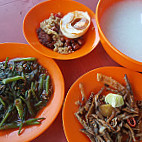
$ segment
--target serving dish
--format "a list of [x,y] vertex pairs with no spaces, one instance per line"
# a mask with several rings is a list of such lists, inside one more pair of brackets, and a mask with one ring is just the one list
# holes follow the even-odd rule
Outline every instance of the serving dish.
[[[96,8],[96,21],[98,29],[99,30],[100,40],[104,48],[110,57],[114,60],[121,65],[130,69],[136,71],[142,72],[142,62],[135,60],[121,52],[115,47],[112,44],[107,38],[104,33],[104,32],[101,27],[100,24],[100,20],[103,14],[108,8],[109,7],[113,4],[118,3],[116,2],[124,1],[122,0],[117,0],[115,1],[111,0],[103,1],[105,0],[100,0],[98,3],[97,7]],[[135,45],[138,46],[140,45]]]
[[[84,5],[75,1],[69,0],[50,0],[48,1],[47,1],[40,3],[34,7],[29,11],[25,17],[23,24],[23,32],[25,37],[27,41],[32,47],[34,49],[38,52],[45,56],[50,57],[55,59],[66,60],[78,58],[83,56],[87,54],[93,50],[97,45],[99,41],[99,38],[98,31],[95,19],[95,15],[94,12]],[[40,22],[49,17],[51,13],[56,13],[60,12],[64,15],[67,13],[76,10],[83,11],[87,11],[91,18],[91,24],[86,34],[84,35],[85,43],[80,49],[70,54],[60,54],[49,49],[41,44],[38,39],[36,32],[36,29],[40,27],[39,26]]]
[[101,83],[97,81],[96,76],[97,78],[97,73],[100,73],[110,76],[119,82],[123,84],[125,84],[124,78],[124,74],[127,74],[128,77],[133,89],[134,94],[134,98],[137,100],[141,100],[142,99],[141,92],[142,94],[141,85],[142,76],[141,74],[127,69],[122,67],[102,67],[93,70],[87,73],[82,76],[72,85],[67,94],[63,108],[62,114],[63,120],[63,125],[65,134],[68,141],[81,142],[88,142],[89,140],[89,138],[79,130],[83,128],[76,118],[74,114],[74,113],[78,111],[78,106],[76,105],[75,104],[76,101],[81,99],[81,95],[79,87],[79,83],[82,83],[84,86],[84,90],[87,97],[88,98],[89,97],[91,92],[97,93],[100,89],[102,86],[102,84]]
[[22,141],[30,141],[37,137],[38,136],[48,128],[52,123],[54,121],[60,110],[63,102],[64,96],[64,80],[61,72],[59,68],[55,62],[53,60],[42,55],[33,50],[29,45],[17,43],[2,43],[4,44],[0,44],[0,50],[1,48],[0,57],[0,61],[4,61],[7,56],[10,59],[18,57],[36,57],[41,65],[46,68],[51,76],[51,78],[53,85],[53,93],[51,99],[45,108],[44,108],[38,113],[36,117],[45,117],[46,119],[42,121],[41,125],[33,126],[29,127],[25,127],[20,136],[16,133],[18,133],[18,129],[5,130],[0,131],[0,141],[10,142],[13,141],[19,142]]

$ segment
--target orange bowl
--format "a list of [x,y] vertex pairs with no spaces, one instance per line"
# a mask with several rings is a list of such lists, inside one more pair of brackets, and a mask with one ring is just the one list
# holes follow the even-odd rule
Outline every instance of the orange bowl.
[[45,108],[44,108],[38,113],[36,117],[45,117],[46,119],[42,121],[42,122],[40,125],[28,127],[25,127],[21,135],[19,137],[18,132],[18,130],[17,129],[5,130],[1,130],[0,133],[0,141],[3,142],[12,142],[10,141],[17,142],[25,142],[30,141],[38,136],[48,128],[52,123],[58,114],[61,108],[63,102],[64,96],[64,80],[61,72],[59,68],[55,62],[51,59],[44,56],[34,51],[29,45],[16,43],[3,43],[5,44],[0,44],[0,51],[1,49],[0,56],[0,61],[6,60],[4,59],[7,57],[11,58],[20,57],[35,57],[39,60],[37,61],[48,70],[50,75],[51,75],[51,78],[53,86],[53,90],[54,90],[50,101]]
[[[80,3],[70,0],[51,0],[47,1],[40,3],[34,7],[29,11],[25,17],[23,24],[23,32],[25,37],[28,42],[35,50],[44,55],[52,58],[64,60],[72,59],[80,57],[85,55],[92,51],[95,48],[99,41],[99,36],[97,27],[95,19],[95,15],[94,12],[84,5]],[[91,24],[86,34],[84,35],[85,43],[80,49],[70,54],[65,54],[67,55],[57,53],[50,49],[42,45],[39,41],[37,36],[36,29],[40,27],[40,22],[41,22],[45,19],[47,19],[50,15],[50,13],[56,13],[61,12],[64,16],[67,12],[76,11],[74,10],[87,11],[91,18]]]
[[100,40],[103,46],[106,51],[112,58],[114,60],[121,65],[133,70],[136,71],[142,72],[142,62],[137,61],[124,54],[118,50],[118,49],[113,46],[104,34],[100,25],[100,20],[102,16],[102,15],[105,11],[108,8],[113,4],[118,2],[119,1],[124,1],[122,0],[100,0],[98,3],[96,10],[96,22],[98,27],[100,38]]
[[102,87],[103,86],[102,83],[101,83],[96,80],[97,74],[97,73],[101,73],[112,77],[118,81],[123,84],[125,84],[124,78],[124,74],[127,74],[129,80],[131,84],[134,94],[134,98],[137,100],[142,100],[142,91],[141,86],[142,78],[142,74],[132,71],[122,67],[101,67],[103,68],[98,68],[91,71],[87,73],[82,76],[72,85],[67,94],[63,108],[62,114],[63,120],[63,124],[64,130],[66,137],[69,142],[89,142],[89,138],[79,130],[83,128],[75,116],[74,113],[78,111],[78,106],[76,105],[75,104],[76,101],[81,100],[81,95],[79,87],[79,83],[83,83],[84,87],[85,94],[87,98],[88,98],[91,92],[97,93]]

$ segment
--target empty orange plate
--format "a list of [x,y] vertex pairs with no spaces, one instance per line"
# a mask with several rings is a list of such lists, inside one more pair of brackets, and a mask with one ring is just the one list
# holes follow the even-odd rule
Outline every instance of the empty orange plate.
[[20,57],[36,57],[41,65],[45,67],[49,72],[53,85],[54,92],[53,93],[50,101],[45,108],[44,108],[38,113],[37,117],[45,117],[46,119],[42,121],[41,125],[28,127],[25,127],[21,135],[19,137],[18,134],[18,129],[5,130],[1,131],[0,132],[0,141],[3,142],[12,142],[10,141],[17,142],[23,142],[30,141],[38,136],[49,127],[54,120],[58,114],[61,108],[63,102],[64,96],[64,82],[62,74],[59,68],[55,62],[51,59],[44,56],[34,51],[29,45],[16,43],[3,43],[5,44],[0,44],[0,61],[6,60],[4,59],[7,57],[11,58]]
[[129,80],[132,86],[134,94],[135,99],[138,100],[142,100],[142,91],[141,86],[142,78],[142,74],[128,70],[128,69],[120,67],[103,67],[91,71],[80,77],[72,86],[68,92],[67,96],[66,97],[63,109],[63,114],[62,112],[63,118],[63,124],[66,137],[69,142],[89,142],[89,141],[88,137],[81,132],[80,133],[80,129],[84,128],[81,125],[78,121],[74,114],[74,113],[78,111],[78,106],[74,105],[76,101],[81,99],[81,96],[79,87],[78,87],[80,82],[84,84],[84,90],[87,97],[87,99],[92,91],[97,93],[101,88],[103,86],[102,83],[98,82],[97,83],[96,77],[97,73],[102,73],[104,74],[112,77],[121,83],[124,84],[125,82],[123,78],[124,78],[124,74],[127,74]]
[[[99,37],[98,30],[95,19],[95,15],[94,12],[84,5],[80,3],[70,0],[50,0],[48,1],[47,1],[40,3],[31,9],[25,17],[23,25],[23,29],[24,35],[29,44],[37,51],[42,54],[49,57],[57,59],[66,60],[77,58],[85,55],[92,51],[95,48],[99,41]],[[73,53],[69,54],[60,54],[42,45],[39,41],[37,36],[36,29],[40,27],[40,22],[41,22],[45,19],[49,18],[50,14],[52,13],[56,13],[60,12],[64,15],[67,13],[76,10],[83,11],[87,11],[91,18],[91,24],[86,34],[84,35],[85,43],[81,48]]]

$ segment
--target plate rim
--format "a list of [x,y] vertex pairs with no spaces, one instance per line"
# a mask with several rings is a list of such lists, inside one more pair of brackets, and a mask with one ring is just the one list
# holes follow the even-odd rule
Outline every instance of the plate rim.
[[138,72],[134,71],[124,67],[114,66],[102,66],[104,67],[99,67],[91,70],[83,74],[75,80],[75,81],[71,86],[68,91],[65,97],[63,106],[62,110],[62,114],[63,128],[65,136],[68,142],[69,142],[69,138],[68,138],[65,124],[65,118],[64,118],[66,103],[67,98],[68,100],[68,95],[69,95],[72,88],[74,88],[75,84],[80,80],[89,74],[93,72],[97,72],[95,71],[102,69],[100,70],[105,69],[114,69],[112,68],[116,69],[120,69],[130,71],[132,74],[132,72],[138,74],[142,76],[142,74]]
[[82,57],[88,54],[94,50],[98,45],[100,41],[100,38],[98,29],[96,21],[96,16],[95,12],[85,5],[79,2],[72,0],[59,0],[62,1],[70,1],[81,5],[88,9],[93,15],[95,17],[93,18],[95,22],[96,27],[95,25],[94,27],[94,22],[92,22],[93,26],[95,29],[95,38],[94,42],[92,46],[92,49],[87,52],[83,53],[85,54],[74,56],[68,57],[64,57],[69,54],[66,54],[66,55],[58,53],[59,56],[55,56],[54,54],[54,58],[52,55],[48,55],[42,52],[36,48],[34,46],[31,42],[29,42],[27,35],[25,31],[25,25],[27,17],[29,14],[30,12],[31,14],[32,10],[40,6],[41,5],[45,4],[49,2],[56,1],[60,1],[58,0],[47,0],[49,1],[44,1],[39,3],[31,8],[26,14],[23,21],[23,30],[22,28],[23,34],[24,36],[29,45],[37,52],[47,57],[60,60],[68,60],[77,59]]
[[[35,56],[39,55],[42,56],[48,60],[53,63],[57,70],[58,74],[60,74],[62,87],[61,86],[62,90],[62,95],[60,95],[61,97],[60,96],[60,101],[58,110],[55,111],[54,116],[54,118],[53,116],[49,124],[48,125],[45,123],[46,126],[35,135],[30,137],[30,138],[27,139],[27,138],[24,140],[29,141],[33,140],[39,136],[49,128],[53,123],[57,117],[59,113],[60,112],[63,105],[65,93],[65,83],[63,75],[60,68],[59,67],[55,61],[51,58],[44,56],[43,55],[38,53],[34,51],[29,44],[22,43],[12,42],[6,42],[4,43],[0,43],[0,44],[0,48],[4,48],[2,47],[1,46],[10,45],[21,45],[23,47],[25,46],[26,48],[30,48],[31,51],[32,49],[37,55]],[[1,59],[0,58],[0,62],[5,60]],[[46,107],[41,110],[44,110],[47,106],[48,108],[48,103]],[[20,140],[17,140],[17,142],[20,142]],[[13,129],[13,131],[16,130],[18,129]],[[6,47],[9,48],[13,48],[11,47]],[[23,57],[25,56],[27,55],[23,55]],[[23,51],[25,50],[23,49],[22,49]],[[3,52],[2,50],[1,54]],[[47,119],[43,120],[46,121],[46,120]],[[6,139],[5,142],[7,142]],[[6,129],[5,132],[7,131]],[[1,135],[0,138],[1,140]],[[15,56],[14,58],[16,58]],[[32,127],[31,125],[30,127]],[[9,140],[7,141],[9,142]],[[47,69],[48,71],[48,68]],[[52,78],[52,75],[51,76]]]

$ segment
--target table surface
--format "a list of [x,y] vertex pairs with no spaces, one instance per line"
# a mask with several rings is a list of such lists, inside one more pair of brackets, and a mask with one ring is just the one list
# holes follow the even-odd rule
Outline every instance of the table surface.
[[[27,43],[23,35],[22,29],[23,21],[25,14],[35,5],[45,0],[0,0],[0,41],[1,43],[8,42],[12,42]],[[95,49],[92,52],[85,56],[78,59],[65,61],[57,60],[54,61],[57,63],[61,70],[63,74],[65,82],[65,94],[66,96],[67,92],[75,80],[79,78],[80,76],[89,71],[96,68],[106,66],[121,66],[114,61],[107,55],[100,42]],[[32,141],[33,142],[65,142],[67,141],[64,134],[62,123],[62,110],[61,110],[58,116],[51,126],[42,134],[37,138]],[[95,12],[96,6],[98,2],[98,0],[75,0],[87,6]]]

